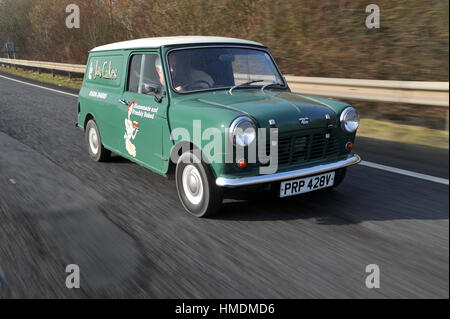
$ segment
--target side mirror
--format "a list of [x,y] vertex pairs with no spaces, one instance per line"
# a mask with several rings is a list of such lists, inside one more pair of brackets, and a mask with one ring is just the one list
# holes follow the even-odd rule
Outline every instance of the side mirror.
[[162,87],[160,84],[148,83],[143,83],[141,87],[141,90],[142,94],[154,95],[159,94],[157,95],[161,95]]
[[157,103],[161,103],[162,101],[162,99],[165,95],[165,93],[161,84],[149,83],[143,83],[141,87],[141,93],[144,94],[150,95],[154,95],[155,99],[155,100]]

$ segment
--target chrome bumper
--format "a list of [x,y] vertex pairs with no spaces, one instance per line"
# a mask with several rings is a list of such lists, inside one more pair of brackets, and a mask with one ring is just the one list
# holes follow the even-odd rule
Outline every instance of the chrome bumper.
[[342,168],[359,163],[361,159],[358,155],[354,154],[345,159],[335,162],[291,171],[283,172],[272,174],[255,176],[239,178],[228,178],[220,177],[216,179],[216,185],[223,187],[235,187],[259,184],[263,183],[267,183],[313,175]]

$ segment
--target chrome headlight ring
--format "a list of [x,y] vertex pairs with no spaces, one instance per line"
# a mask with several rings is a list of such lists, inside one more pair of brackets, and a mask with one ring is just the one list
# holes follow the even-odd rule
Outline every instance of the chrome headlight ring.
[[358,129],[360,121],[360,117],[356,111],[353,107],[347,107],[341,114],[340,119],[341,127],[345,132],[350,133],[354,133]]
[[240,116],[233,121],[230,126],[229,133],[230,140],[233,141],[233,144],[236,144],[242,147],[246,147],[255,141],[257,132],[256,126],[254,122],[249,117],[245,116]]

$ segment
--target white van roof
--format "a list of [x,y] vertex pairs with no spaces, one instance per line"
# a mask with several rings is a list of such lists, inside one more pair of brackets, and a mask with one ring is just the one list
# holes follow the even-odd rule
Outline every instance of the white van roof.
[[127,49],[144,48],[153,48],[162,46],[184,44],[195,44],[216,43],[239,44],[247,44],[254,45],[263,46],[262,44],[257,42],[245,40],[234,38],[223,37],[201,36],[176,36],[172,37],[159,37],[138,39],[114,43],[101,46],[94,48],[90,52],[102,51],[117,50]]

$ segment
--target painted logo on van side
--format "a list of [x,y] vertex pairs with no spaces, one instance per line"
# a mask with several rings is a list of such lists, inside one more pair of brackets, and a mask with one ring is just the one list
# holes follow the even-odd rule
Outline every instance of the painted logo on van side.
[[134,140],[136,136],[139,131],[139,123],[131,120],[131,114],[133,113],[134,103],[136,101],[135,99],[129,104],[128,109],[128,116],[125,120],[125,133],[124,137],[125,141],[125,146],[127,151],[131,156],[136,157],[137,151],[136,152],[136,147],[132,142],[132,140]]
[[95,69],[92,60],[89,68],[89,72],[88,76],[89,80],[94,80],[97,78],[99,78],[115,80],[118,78],[118,69],[113,68],[112,65],[112,61],[105,61],[100,67],[99,65],[99,61],[95,61]]
[[92,97],[101,99],[105,100],[107,98],[108,94],[106,93],[104,93],[96,91],[90,91],[89,96]]

